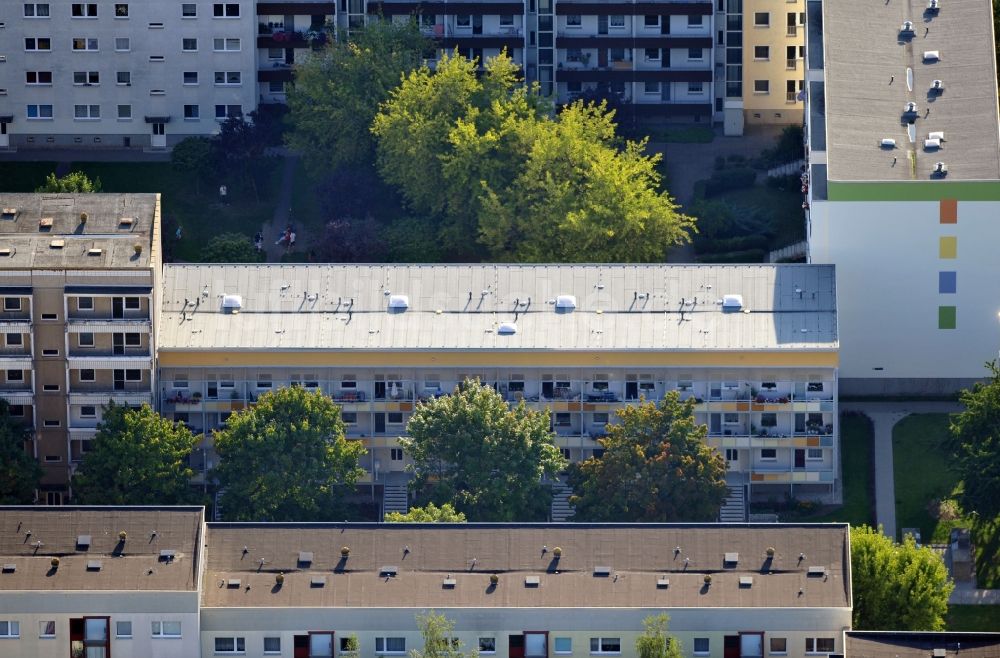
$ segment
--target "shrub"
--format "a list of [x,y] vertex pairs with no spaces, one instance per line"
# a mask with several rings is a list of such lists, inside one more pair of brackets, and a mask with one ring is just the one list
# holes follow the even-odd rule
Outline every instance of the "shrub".
[[754,183],[756,178],[756,173],[753,169],[746,167],[735,167],[714,172],[706,183],[705,190],[705,197],[708,198],[721,194],[727,191],[751,187]]
[[762,249],[750,249],[750,250],[730,252],[719,254],[707,254],[699,257],[699,262],[708,263],[758,263],[766,261],[766,251]]

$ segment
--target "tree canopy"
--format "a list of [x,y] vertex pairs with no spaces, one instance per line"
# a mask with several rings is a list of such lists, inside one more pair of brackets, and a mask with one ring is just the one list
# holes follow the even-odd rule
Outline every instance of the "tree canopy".
[[200,256],[203,263],[248,263],[263,262],[264,253],[257,250],[249,236],[239,233],[223,233],[212,237],[202,248]]
[[681,402],[677,392],[671,390],[660,403],[648,402],[625,406],[615,411],[619,422],[607,425],[607,435],[597,441],[605,449],[602,457],[592,457],[569,467],[569,482],[575,492],[569,501],[576,506],[576,519],[591,521],[639,521],[643,522],[714,521],[726,496],[725,462],[718,452],[706,445],[707,426],[695,423],[693,398]]
[[35,192],[44,193],[96,193],[101,191],[101,183],[100,178],[96,178],[92,181],[86,174],[80,171],[73,171],[62,177],[57,178],[55,173],[50,173],[46,178],[45,183],[37,188]]
[[655,616],[649,616],[643,620],[644,631],[636,640],[636,652],[639,658],[683,658],[683,653],[680,644],[677,639],[668,633],[669,617],[665,612]]
[[26,428],[11,418],[9,406],[6,400],[0,399],[0,504],[8,505],[15,504],[30,504],[34,502],[35,492],[42,476],[42,470],[36,459],[25,450]]
[[194,174],[195,193],[200,195],[200,188],[201,180],[212,174],[216,167],[217,161],[213,141],[205,137],[188,137],[174,146],[171,152],[171,164],[174,169],[181,172],[189,172]]
[[360,441],[346,440],[339,407],[321,392],[295,386],[262,393],[254,405],[229,417],[226,428],[215,431],[215,448],[221,461],[214,471],[223,494],[220,501],[226,520],[307,521],[343,520],[346,506],[343,499],[363,473],[357,464],[365,451]]
[[410,658],[477,658],[478,654],[477,647],[466,654],[461,643],[454,633],[454,622],[450,620],[443,614],[438,614],[431,610],[426,613],[416,615],[417,625],[422,635],[423,645],[422,649],[413,649],[410,653]]
[[376,138],[379,170],[385,181],[397,187],[415,214],[440,217],[439,237],[448,252],[468,258],[539,261],[660,261],[669,247],[687,241],[694,220],[679,213],[672,199],[660,190],[659,155],[645,155],[646,142],[622,142],[615,133],[614,114],[603,105],[575,103],[553,117],[550,105],[540,96],[537,86],[521,85],[519,67],[504,53],[485,62],[483,75],[477,75],[476,63],[458,55],[442,55],[433,71],[425,66],[410,72],[381,107],[371,127]]
[[407,513],[393,512],[385,514],[384,522],[413,523],[462,523],[467,521],[464,514],[456,510],[451,503],[445,503],[439,507],[432,502],[423,507],[411,507]]
[[868,526],[851,528],[851,561],[853,600],[853,628],[859,630],[929,631],[944,629],[948,600],[954,587],[941,557],[929,547],[917,547],[913,538],[908,534],[900,545],[877,530]]
[[976,512],[981,520],[991,520],[1000,515],[1000,434],[1000,366],[994,361],[987,364],[991,377],[984,383],[977,383],[970,389],[963,391],[960,398],[965,410],[952,417],[950,446],[956,457],[955,465],[963,481],[958,497],[961,507],[968,513]]
[[547,518],[549,495],[541,480],[543,475],[554,476],[565,467],[565,461],[553,441],[547,413],[532,410],[522,402],[513,408],[490,386],[468,380],[456,388],[452,394],[429,400],[418,405],[407,425],[408,436],[399,441],[413,458],[415,477],[413,485],[424,500],[441,503],[453,502],[455,508],[474,521],[524,521]]
[[370,165],[374,160],[374,141],[369,129],[381,103],[388,97],[391,90],[398,85],[401,77],[420,65],[424,52],[431,44],[423,37],[414,21],[399,23],[387,20],[369,22],[366,26],[343,35],[320,51],[311,53],[304,62],[296,66],[296,84],[289,90],[287,99],[293,128],[287,136],[288,144],[302,154],[307,167],[314,175],[345,167]]
[[75,503],[95,505],[172,505],[198,503],[201,497],[190,485],[194,473],[187,461],[199,439],[185,425],[165,419],[147,405],[135,410],[112,402],[105,407],[95,436],[72,480]]

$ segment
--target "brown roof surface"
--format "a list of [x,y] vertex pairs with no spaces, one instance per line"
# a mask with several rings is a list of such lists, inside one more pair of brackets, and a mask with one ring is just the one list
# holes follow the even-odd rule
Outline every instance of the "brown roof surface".
[[[573,524],[535,525],[459,524],[208,524],[207,537],[204,607],[767,607],[849,607],[847,525],[595,525]],[[723,567],[724,553],[739,553],[735,568]],[[808,576],[812,566],[824,566],[827,576]],[[767,548],[774,546],[777,555],[765,570]],[[311,564],[299,564],[299,552],[312,552]],[[538,587],[526,587],[525,577],[539,577]],[[394,578],[379,572],[388,566],[399,570]],[[610,567],[608,576],[595,576],[595,567]],[[489,574],[500,574],[498,587],[490,587]],[[274,583],[277,571],[285,574],[281,588]],[[751,586],[739,586],[741,576],[753,578]],[[563,556],[555,562],[552,549],[560,546]],[[341,561],[342,546],[351,548],[348,559]],[[668,588],[656,586],[660,577],[669,578]],[[704,587],[704,574],[712,574],[711,587]],[[313,578],[325,579],[323,586],[314,586]],[[445,579],[455,579],[454,587],[445,587]]]
[[[126,590],[195,591],[197,586],[197,550],[203,517],[203,507],[154,508],[146,507],[0,507],[0,561],[4,566],[0,579],[0,590]],[[161,560],[160,551],[171,548],[176,554],[172,561]],[[90,536],[89,549],[76,545],[80,535]],[[100,570],[87,569],[90,561],[100,561]],[[51,557],[60,557],[58,569],[52,570]],[[118,535],[121,530],[127,531],[127,540],[121,544]],[[6,565],[15,565],[11,572]]]
[[957,658],[961,652],[961,658],[1000,658],[1000,633],[957,633],[935,632],[847,632],[845,643],[846,658],[933,658],[934,649],[944,649],[946,658]]

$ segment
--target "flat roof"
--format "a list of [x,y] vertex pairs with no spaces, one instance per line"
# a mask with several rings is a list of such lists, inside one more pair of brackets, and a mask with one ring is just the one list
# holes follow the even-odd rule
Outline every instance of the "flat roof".
[[[1000,123],[998,119],[996,66],[990,0],[942,1],[939,13],[925,12],[927,2],[892,1],[864,3],[842,0],[822,2],[825,51],[826,107],[829,177],[832,181],[932,181],[935,163],[944,162],[948,167],[947,181],[1000,180]],[[911,143],[903,113],[908,102],[917,103],[914,117],[915,143]],[[944,132],[945,141],[939,150],[925,150],[924,141],[930,132]],[[937,95],[928,92],[934,80],[942,80],[944,91]],[[882,149],[879,142],[884,138],[896,139],[896,149]],[[913,32],[907,36],[900,35],[904,21],[913,22]],[[938,51],[940,60],[924,60],[924,52]],[[908,88],[908,70],[912,71],[912,89]]]
[[[0,578],[0,590],[7,592],[21,590],[44,591],[105,590],[142,591],[197,591],[200,537],[204,516],[202,507],[78,507],[0,506],[0,563],[4,564]],[[58,569],[52,569],[52,557],[59,557]],[[121,531],[128,533],[124,543],[118,538]],[[173,554],[172,559],[160,554],[165,551]]]
[[[158,345],[159,351],[225,350],[511,350],[658,350],[837,350],[835,268],[830,265],[266,265],[165,265]],[[742,296],[741,309],[722,309],[724,295]],[[573,296],[575,309],[556,307],[559,296]],[[238,296],[240,309],[223,309],[225,296]],[[404,295],[408,308],[390,309],[391,300]]]
[[[847,524],[353,524],[211,523],[207,525],[204,607],[351,607],[434,608],[479,607],[713,608],[717,607],[846,608],[850,606]],[[729,553],[736,553],[736,563],[723,562]],[[774,559],[767,561],[768,547],[775,548]],[[281,587],[276,586],[277,573],[285,575]],[[300,561],[301,553],[311,553],[309,562]],[[496,587],[490,587],[490,575],[498,576]],[[705,587],[705,574],[712,575],[711,585]],[[349,548],[349,556],[343,559],[341,547]]]
[[845,635],[845,658],[1000,658],[1000,633],[931,632],[863,631],[847,631]]
[[[151,265],[151,243],[159,208],[159,194],[104,194],[0,193],[0,269],[148,269]],[[137,244],[143,245],[138,255],[133,247]],[[85,212],[87,218],[85,222],[80,219]]]

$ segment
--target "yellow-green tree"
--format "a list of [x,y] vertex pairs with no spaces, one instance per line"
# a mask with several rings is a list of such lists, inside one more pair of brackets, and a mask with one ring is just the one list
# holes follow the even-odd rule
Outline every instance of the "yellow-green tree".
[[385,514],[384,521],[402,523],[466,523],[466,516],[461,512],[457,511],[451,503],[444,503],[439,507],[430,501],[425,507],[411,507],[407,513],[393,512]]
[[636,651],[639,658],[682,658],[683,654],[679,641],[668,632],[669,622],[669,616],[664,613],[654,616],[649,616],[643,620],[644,631],[636,640]]

